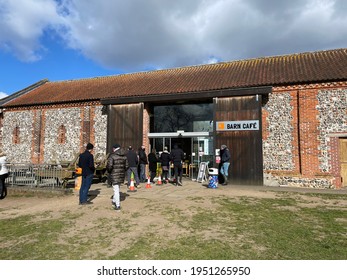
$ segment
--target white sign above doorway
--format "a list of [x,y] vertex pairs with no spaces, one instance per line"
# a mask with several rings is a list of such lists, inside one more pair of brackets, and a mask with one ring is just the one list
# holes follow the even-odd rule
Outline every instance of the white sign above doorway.
[[236,131],[255,130],[259,130],[259,120],[244,120],[242,121],[220,121],[216,122],[216,130],[219,131]]

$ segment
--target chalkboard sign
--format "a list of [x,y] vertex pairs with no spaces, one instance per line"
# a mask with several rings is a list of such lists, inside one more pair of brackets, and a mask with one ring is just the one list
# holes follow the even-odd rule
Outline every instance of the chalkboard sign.
[[199,166],[199,169],[197,177],[197,182],[202,182],[206,180],[206,169],[208,166],[207,162],[201,162]]

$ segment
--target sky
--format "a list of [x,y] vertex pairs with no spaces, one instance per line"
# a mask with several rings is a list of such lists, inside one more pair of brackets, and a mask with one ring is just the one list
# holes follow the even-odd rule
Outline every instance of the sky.
[[56,81],[78,79],[179,67],[270,56],[343,48],[347,48],[347,0],[158,0],[0,0],[0,99],[45,79]]

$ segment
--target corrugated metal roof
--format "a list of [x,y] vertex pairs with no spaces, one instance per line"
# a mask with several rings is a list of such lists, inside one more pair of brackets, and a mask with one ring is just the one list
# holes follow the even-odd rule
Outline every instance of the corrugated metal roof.
[[4,104],[3,107],[57,103],[66,102],[99,100],[107,98],[128,97],[188,93],[225,89],[266,86],[275,86],[306,83],[341,81],[347,80],[347,49],[321,51],[243,60],[203,65],[135,73],[84,79],[47,82]]

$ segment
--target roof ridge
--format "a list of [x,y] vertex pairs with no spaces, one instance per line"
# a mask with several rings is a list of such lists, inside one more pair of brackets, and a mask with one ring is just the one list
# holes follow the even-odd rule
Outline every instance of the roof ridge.
[[6,106],[14,106],[30,104],[51,103],[77,101],[85,100],[85,98],[100,100],[105,98],[134,97],[169,94],[192,93],[206,91],[259,86],[274,86],[305,83],[347,81],[347,48],[337,49],[263,57],[231,61],[172,68],[94,77],[51,82],[47,82],[33,89],[28,88],[21,91],[22,94],[13,100],[7,99]]
[[172,71],[183,70],[198,68],[213,67],[217,67],[220,65],[229,65],[235,63],[244,63],[256,61],[276,59],[286,58],[293,57],[300,57],[308,55],[313,55],[325,53],[329,53],[339,51],[347,51],[347,48],[341,48],[337,49],[321,50],[302,52],[304,53],[297,53],[277,55],[258,57],[242,59],[228,61],[224,61],[213,63],[202,64],[172,67],[173,68],[160,69],[148,70],[126,73],[114,74],[109,75],[80,78],[66,80],[52,81],[47,82],[52,83],[87,81],[97,80],[120,77],[126,77],[142,75],[147,74],[153,74],[165,72],[171,73]]

